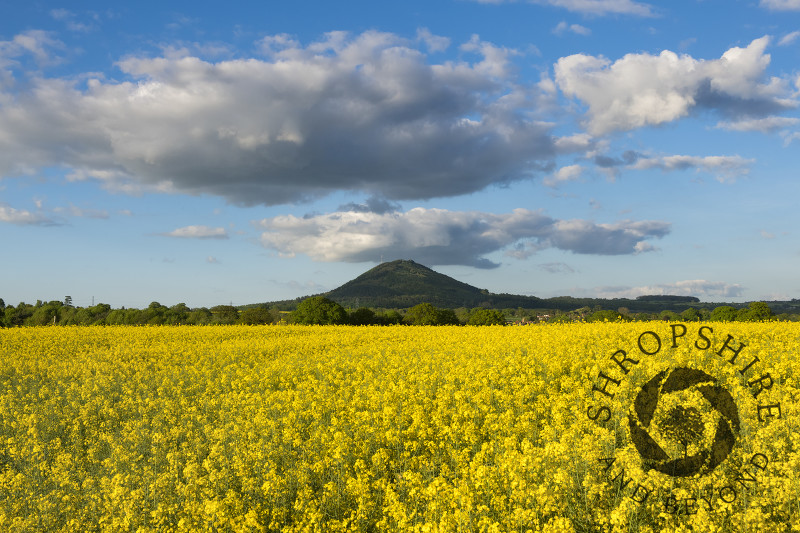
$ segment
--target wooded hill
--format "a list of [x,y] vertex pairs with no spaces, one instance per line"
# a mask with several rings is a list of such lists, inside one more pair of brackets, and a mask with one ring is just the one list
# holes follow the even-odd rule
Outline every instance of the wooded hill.
[[[450,309],[483,307],[498,309],[528,309],[570,311],[582,308],[616,310],[624,307],[632,313],[656,313],[667,310],[679,313],[691,307],[697,309],[713,309],[720,306],[730,306],[738,309],[747,307],[749,303],[701,302],[697,297],[660,295],[644,296],[633,299],[578,298],[565,296],[544,299],[533,296],[506,294],[497,294],[464,283],[410,260],[397,260],[380,264],[334,290],[320,294],[348,308],[406,309],[421,303],[429,303],[437,307]],[[800,313],[800,300],[769,302],[774,313]],[[263,305],[292,311],[308,295],[296,299],[255,305]]]

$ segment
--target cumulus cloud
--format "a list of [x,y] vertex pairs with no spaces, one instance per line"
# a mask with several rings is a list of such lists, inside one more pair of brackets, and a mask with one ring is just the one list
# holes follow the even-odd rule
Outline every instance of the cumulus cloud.
[[578,54],[559,59],[555,66],[555,81],[565,95],[582,101],[588,107],[586,126],[588,131],[596,135],[670,122],[689,115],[697,109],[710,109],[732,117],[764,116],[795,107],[797,102],[791,99],[790,88],[786,80],[777,78],[763,79],[771,57],[765,53],[770,38],[765,37],[755,40],[745,48],[733,47],[716,60],[699,60],[669,51],[663,51],[657,56],[649,54],[629,54],[614,62],[602,57]]
[[771,10],[782,11],[790,11],[795,10],[800,11],[800,0],[761,0],[760,5],[767,8]]
[[0,204],[0,222],[9,223],[17,225],[37,225],[48,226],[59,225],[57,222],[39,213],[34,213],[26,210],[16,209],[4,204]]
[[178,228],[170,232],[162,234],[165,236],[180,238],[216,239],[228,239],[227,231],[221,227],[212,227],[201,225],[192,225],[187,227]]
[[[462,48],[473,61],[431,63],[416,43],[394,35],[369,31],[356,36],[337,31],[305,47],[284,34],[262,40],[263,57],[212,62],[178,52],[160,57],[127,57],[118,63],[126,81],[90,79],[81,85],[75,79],[35,78],[28,92],[7,98],[0,90],[0,176],[23,175],[51,165],[67,166],[70,179],[96,179],[113,189],[133,192],[145,187],[165,192],[217,195],[239,205],[272,205],[309,200],[346,189],[395,200],[454,196],[531,177],[543,163],[556,155],[551,127],[536,118],[537,86],[526,87],[516,82],[508,58],[516,52],[473,38]],[[423,31],[420,38],[429,49],[439,49],[446,43]]]
[[[596,16],[620,14],[646,17],[655,16],[652,7],[648,4],[631,0],[528,0],[529,3],[563,8],[573,12]],[[480,3],[495,4],[507,2],[513,2],[517,0],[476,0]]]
[[646,295],[661,295],[694,296],[701,299],[722,298],[731,298],[740,297],[744,292],[744,288],[739,284],[701,280],[684,280],[671,283],[650,285],[637,287],[598,287],[591,291],[596,297],[607,298],[633,298]]
[[496,214],[472,211],[458,212],[441,209],[415,208],[405,212],[380,213],[357,211],[339,212],[305,217],[281,216],[264,219],[255,223],[262,231],[261,244],[286,256],[304,254],[317,261],[363,262],[412,257],[426,264],[436,265],[455,264],[486,268],[500,266],[483,256],[505,249],[508,256],[526,258],[545,248],[554,248],[581,254],[617,255],[638,253],[654,249],[647,240],[664,237],[670,230],[669,223],[654,221],[623,221],[612,224],[599,224],[584,220],[556,220],[538,211],[515,209],[512,213]]

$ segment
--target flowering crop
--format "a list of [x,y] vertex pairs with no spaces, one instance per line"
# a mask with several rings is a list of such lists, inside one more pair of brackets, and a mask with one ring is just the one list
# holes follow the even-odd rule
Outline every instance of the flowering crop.
[[[796,409],[800,395],[800,326],[790,323],[708,323],[706,350],[695,323],[680,338],[669,324],[597,323],[511,327],[410,327],[280,326],[19,328],[0,330],[0,531],[642,531],[800,531],[800,431]],[[683,478],[664,474],[672,463],[688,473]],[[735,365],[729,362],[736,348],[743,348]],[[645,343],[659,337],[659,352]],[[679,388],[669,376],[687,377]]]

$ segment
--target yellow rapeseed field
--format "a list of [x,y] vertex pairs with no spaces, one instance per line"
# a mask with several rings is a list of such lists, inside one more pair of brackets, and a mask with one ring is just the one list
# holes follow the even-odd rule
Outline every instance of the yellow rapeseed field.
[[609,323],[503,327],[189,326],[167,327],[43,327],[0,330],[0,531],[148,532],[229,531],[618,531],[769,532],[800,531],[800,431],[797,408],[800,397],[800,325],[792,323]]

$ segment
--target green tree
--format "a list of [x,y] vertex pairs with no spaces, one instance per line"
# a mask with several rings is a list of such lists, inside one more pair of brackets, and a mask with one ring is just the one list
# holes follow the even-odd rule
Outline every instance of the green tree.
[[607,321],[612,322],[622,320],[623,318],[617,311],[609,310],[599,310],[594,312],[586,318],[587,322],[600,322]]
[[36,308],[32,305],[21,302],[15,307],[13,306],[7,306],[5,309],[5,321],[6,327],[18,327],[24,325],[26,320],[33,315]]
[[377,319],[376,315],[374,311],[368,308],[364,307],[360,307],[349,314],[349,323],[353,325],[371,325],[376,323]]
[[302,301],[292,315],[294,322],[299,324],[316,325],[343,324],[347,322],[347,314],[344,308],[340,304],[322,296],[314,296],[306,299]]
[[763,321],[772,319],[774,317],[772,310],[766,302],[760,301],[755,302],[750,302],[749,307],[748,320],[753,321]]
[[469,317],[468,324],[471,325],[505,325],[506,321],[503,313],[495,309],[478,308],[473,310]]
[[209,309],[204,307],[192,309],[189,313],[186,319],[186,323],[192,325],[198,325],[207,324],[211,323],[213,315]]
[[408,309],[404,317],[403,321],[408,324],[413,325],[438,325],[438,311],[436,307],[429,303],[421,303]]
[[239,320],[242,324],[253,325],[273,324],[274,318],[271,312],[268,308],[261,306],[249,308],[242,311]]
[[148,307],[140,312],[137,322],[144,324],[163,324],[165,321],[165,315],[168,310],[168,308],[156,301],[152,301]]
[[696,321],[700,320],[700,313],[694,308],[690,307],[683,311],[680,315],[683,321]]
[[461,323],[453,310],[448,308],[443,309],[437,309],[437,325],[461,325]]
[[659,313],[660,320],[663,320],[672,322],[681,320],[681,317],[675,312],[671,310],[664,310]]
[[181,324],[185,323],[188,317],[190,310],[185,303],[178,303],[165,311],[164,316],[165,323],[170,324]]
[[233,324],[237,322],[239,318],[239,312],[236,307],[229,305],[218,305],[211,308],[210,310],[213,316],[212,321],[219,324]]
[[459,325],[460,323],[455,313],[452,309],[439,309],[429,303],[421,303],[408,309],[403,319],[404,323],[412,325]]
[[403,317],[397,310],[393,309],[377,315],[378,322],[383,325],[395,325],[403,323]]
[[23,323],[26,325],[39,326],[55,324],[59,321],[61,314],[62,302],[58,301],[52,301],[45,304],[37,305],[31,316]]
[[715,308],[714,308],[710,316],[710,321],[735,321],[737,317],[737,313],[736,309],[731,306],[720,306]]

